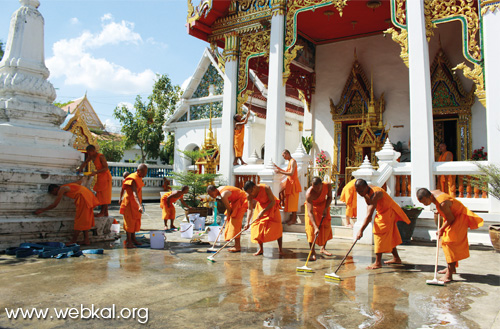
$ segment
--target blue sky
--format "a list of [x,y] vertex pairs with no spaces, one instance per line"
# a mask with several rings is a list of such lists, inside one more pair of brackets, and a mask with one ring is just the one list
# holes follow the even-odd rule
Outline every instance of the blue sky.
[[[87,96],[103,122],[112,130],[117,130],[117,124],[112,115],[113,109],[121,102],[133,104],[138,93],[145,98],[149,95],[156,73],[169,75],[174,84],[182,85],[193,73],[207,43],[188,35],[186,26],[187,0],[41,0],[39,10],[45,19],[45,60],[51,74],[49,79],[56,89],[58,103],[82,97],[87,90]],[[18,0],[0,0],[0,38],[5,44],[8,37],[11,15],[21,6]]]

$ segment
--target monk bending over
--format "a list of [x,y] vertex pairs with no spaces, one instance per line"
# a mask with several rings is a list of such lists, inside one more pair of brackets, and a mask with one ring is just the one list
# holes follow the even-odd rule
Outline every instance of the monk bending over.
[[[225,240],[229,241],[241,231],[243,219],[244,215],[248,208],[247,195],[243,190],[233,186],[222,186],[217,188],[213,185],[209,185],[206,192],[213,198],[221,197],[221,201],[224,205],[226,209],[225,213],[227,222],[227,224],[224,235]],[[235,245],[227,250],[230,252],[241,252],[240,235],[234,239]]]
[[168,225],[167,223],[169,219],[171,222],[170,229],[177,229],[174,225],[175,215],[175,210],[174,203],[179,199],[186,209],[192,208],[186,204],[183,198],[185,194],[189,192],[189,186],[183,186],[181,190],[170,192],[165,193],[161,198],[160,202],[160,206],[162,209],[162,217],[164,221],[164,226],[165,224],[164,230],[168,229]]
[[89,189],[81,185],[81,180],[76,182],[67,184],[61,186],[54,184],[50,184],[48,188],[49,193],[57,197],[53,203],[47,207],[36,210],[34,213],[38,215],[48,210],[53,209],[59,204],[64,195],[74,200],[76,210],[73,235],[68,245],[76,243],[80,232],[83,232],[84,236],[84,241],[82,245],[90,245],[89,235],[89,231],[95,224],[93,209],[95,207],[99,204],[99,201]]
[[383,262],[386,264],[401,264],[401,260],[397,251],[396,246],[402,243],[402,240],[396,224],[399,221],[404,221],[410,225],[410,221],[398,204],[381,188],[373,186],[369,186],[365,180],[361,179],[357,179],[355,184],[356,192],[366,200],[368,213],[360,230],[357,236],[358,240],[362,238],[363,232],[372,219],[373,215],[376,209],[376,214],[373,226],[374,240],[374,247],[376,255],[376,261],[366,269],[377,269],[382,267],[381,259],[383,253],[393,252],[393,259]]
[[95,146],[89,144],[86,149],[87,153],[87,157],[84,163],[79,167],[78,171],[81,173],[91,160],[94,164],[96,170],[91,172],[90,176],[97,176],[96,182],[95,182],[93,190],[96,191],[96,196],[99,201],[99,205],[101,206],[101,211],[95,217],[101,217],[108,216],[108,207],[111,203],[112,191],[112,178],[105,156],[102,154],[97,152]]
[[285,189],[281,192],[284,193],[284,212],[290,212],[290,218],[286,223],[289,225],[294,225],[297,221],[297,213],[299,200],[299,196],[302,189],[298,175],[297,164],[296,160],[292,158],[290,152],[285,149],[282,153],[283,158],[288,161],[288,165],[286,170],[283,170],[275,164],[275,172],[286,176]]
[[422,188],[417,191],[417,197],[420,202],[427,206],[434,203],[439,213],[444,219],[443,225],[436,234],[442,238],[441,243],[446,259],[447,269],[438,273],[445,274],[440,280],[446,283],[453,280],[452,275],[456,273],[456,268],[458,265],[458,261],[465,259],[469,257],[469,247],[467,233],[468,228],[472,229],[476,229],[483,226],[483,219],[478,216],[467,208],[459,201],[449,195],[438,190],[430,191],[426,188]]
[[[330,206],[332,199],[332,193],[331,184],[327,183],[323,183],[320,177],[314,177],[312,181],[312,186],[306,191],[305,214],[305,228],[310,248],[312,248],[311,260],[316,261],[316,256],[315,249],[312,245],[315,235],[319,233],[316,244],[322,247],[319,252],[328,256],[332,256],[332,254],[326,251],[326,243],[333,237],[331,225]],[[324,217],[322,224],[319,226],[323,217]]]
[[124,230],[126,231],[127,237],[125,244],[125,248],[135,248],[135,245],[139,245],[143,244],[136,240],[135,233],[140,231],[141,223],[141,219],[143,211],[142,204],[142,189],[144,185],[142,178],[147,175],[148,169],[146,164],[140,164],[138,167],[136,172],[129,175],[125,178],[122,184],[125,191],[123,199],[120,206],[120,214],[122,214],[124,219]]
[[247,194],[247,198],[249,209],[247,216],[247,223],[245,226],[245,230],[247,230],[252,219],[256,221],[251,226],[251,242],[259,244],[259,249],[253,256],[263,255],[263,243],[277,240],[280,255],[283,255],[282,244],[282,228],[281,217],[279,209],[279,201],[273,194],[270,188],[264,184],[257,185],[251,181],[247,181],[244,186],[244,190]]
[[352,218],[357,218],[357,196],[355,186],[356,179],[353,179],[345,185],[343,189],[340,197],[340,201],[344,202],[346,205],[346,227],[353,227]]
[[242,158],[244,146],[244,134],[245,124],[247,124],[249,118],[250,112],[248,112],[244,118],[239,114],[235,114],[233,118],[235,122],[234,129],[234,139],[233,144],[235,156],[233,163],[233,165],[238,165],[238,159],[241,165],[246,165]]

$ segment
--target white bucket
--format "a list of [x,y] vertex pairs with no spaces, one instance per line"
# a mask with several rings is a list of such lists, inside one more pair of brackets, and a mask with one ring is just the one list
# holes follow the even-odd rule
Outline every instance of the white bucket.
[[197,230],[204,230],[205,228],[205,217],[200,217],[196,219],[194,223],[194,229]]
[[199,217],[199,213],[195,213],[193,214],[188,214],[188,218],[190,223],[194,223]]
[[120,232],[120,225],[119,223],[117,224],[111,224],[111,228],[110,229],[112,233],[119,234]]
[[150,231],[150,248],[153,249],[164,249],[164,244],[165,240],[164,231]]
[[194,236],[193,235],[194,224],[188,223],[181,223],[180,227],[181,237],[184,238],[188,238],[190,239]]
[[219,236],[219,233],[222,227],[220,226],[209,226],[208,239],[209,242],[213,242],[218,238],[217,242],[219,242],[221,240],[221,236]]

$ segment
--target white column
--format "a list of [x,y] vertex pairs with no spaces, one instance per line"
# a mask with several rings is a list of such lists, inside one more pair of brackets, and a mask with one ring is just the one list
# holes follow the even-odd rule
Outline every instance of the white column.
[[251,117],[248,122],[245,126],[244,145],[244,161],[246,161],[252,156],[254,148],[254,146],[252,142],[253,138],[252,136],[253,132],[253,121]]
[[234,155],[233,145],[234,129],[234,122],[233,117],[236,112],[237,100],[237,89],[238,67],[237,55],[238,49],[238,36],[232,33],[225,36],[226,44],[225,46],[227,55],[225,65],[224,87],[222,120],[221,127],[221,134],[217,137],[221,144],[220,149],[220,168],[219,172],[228,185],[234,185],[233,165]]
[[265,141],[265,157],[264,161],[266,164],[271,160],[280,166],[284,161],[281,155],[285,144],[285,87],[283,83],[284,49],[284,32],[285,22],[283,13],[279,9],[273,8],[276,12],[271,21],[270,49],[269,68],[268,94],[266,120]]
[[305,201],[305,192],[307,189],[307,178],[306,176],[307,172],[308,164],[312,157],[306,153],[303,147],[302,141],[300,141],[295,151],[291,156],[296,160],[297,164],[298,176],[302,189],[299,198],[299,205],[303,205]]
[[406,2],[407,8],[408,42],[409,54],[410,110],[410,122],[412,149],[411,194],[413,203],[417,204],[416,193],[417,189],[423,187],[433,189],[435,185],[435,180],[433,174],[434,153],[433,148],[433,126],[432,103],[429,58],[428,43],[426,38],[426,34],[424,10],[424,0],[414,0]]
[[[497,41],[500,34],[500,8],[492,12],[488,9],[483,17],[484,57],[485,71],[486,105],[486,125],[488,156],[488,161],[493,164],[500,165],[500,153],[496,151],[496,146],[500,138],[500,91],[500,81],[497,76],[500,72],[500,43]],[[500,212],[500,201],[490,196],[490,212]]]

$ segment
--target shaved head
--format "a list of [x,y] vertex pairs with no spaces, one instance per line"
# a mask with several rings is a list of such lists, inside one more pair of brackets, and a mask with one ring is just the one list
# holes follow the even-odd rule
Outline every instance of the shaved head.
[[367,182],[363,179],[357,179],[355,183],[355,187],[357,188],[360,187],[358,188],[363,188],[368,186]]
[[312,185],[318,185],[322,184],[322,180],[321,178],[316,176],[316,178],[315,176],[312,180]]
[[416,194],[418,199],[421,200],[423,198],[427,198],[431,196],[431,192],[426,188],[422,188],[418,189]]
[[355,183],[355,187],[356,191],[360,196],[364,197],[369,193],[370,189],[367,183],[364,179],[357,179]]
[[86,151],[96,151],[96,147],[93,145],[89,145],[86,147]]
[[210,192],[213,192],[217,189],[215,185],[209,185],[207,188],[207,194],[210,194]]
[[142,163],[143,164],[139,164],[139,166],[137,168],[137,173],[138,173],[140,177],[145,177],[147,176],[148,168],[146,164]]

